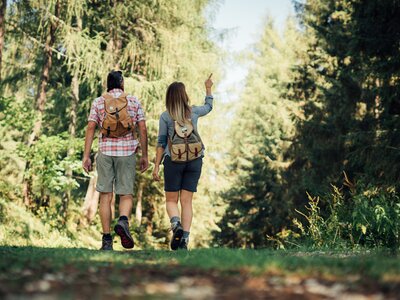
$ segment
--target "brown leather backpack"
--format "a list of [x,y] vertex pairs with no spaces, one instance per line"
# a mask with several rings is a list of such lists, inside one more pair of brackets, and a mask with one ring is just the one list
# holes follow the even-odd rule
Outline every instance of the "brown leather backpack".
[[134,132],[135,125],[128,111],[128,105],[127,94],[123,93],[117,98],[115,98],[111,95],[106,92],[103,96],[105,100],[104,103],[104,107],[106,115],[103,121],[101,131],[102,135],[108,137],[121,137]]
[[168,145],[170,152],[172,161],[180,163],[188,162],[196,159],[200,157],[201,152],[204,148],[201,138],[197,131],[195,130],[191,120],[188,120],[184,125],[180,125],[178,122],[174,121],[174,132],[173,136],[168,138]]

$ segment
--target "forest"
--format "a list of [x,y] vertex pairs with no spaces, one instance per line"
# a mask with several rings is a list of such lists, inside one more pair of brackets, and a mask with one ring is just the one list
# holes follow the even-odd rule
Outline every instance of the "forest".
[[[349,0],[308,0],[294,2],[296,14],[287,20],[284,32],[276,30],[273,18],[266,18],[258,42],[244,55],[251,66],[239,101],[229,103],[216,94],[214,111],[200,123],[200,132],[206,146],[204,171],[194,205],[193,248],[212,247],[292,249],[304,247],[316,249],[356,249],[383,248],[398,249],[400,245],[400,135],[400,5],[397,0],[373,1]],[[88,0],[2,0],[0,14],[0,246],[81,247],[95,249],[99,246],[100,222],[97,214],[99,195],[95,190],[96,171],[86,175],[81,166],[84,137],[90,105],[105,89],[105,79],[110,70],[121,70],[125,78],[125,90],[139,98],[145,111],[149,137],[150,171],[136,175],[132,229],[135,239],[140,239],[139,249],[168,249],[169,235],[162,183],[152,181],[151,171],[157,141],[158,119],[165,106],[165,90],[175,80],[184,81],[193,104],[201,104],[204,98],[203,81],[212,72],[216,83],[223,77],[224,52],[215,40],[224,38],[224,33],[214,31],[204,12],[208,6],[218,10],[218,1],[200,0],[189,1],[167,0],[108,1]]]

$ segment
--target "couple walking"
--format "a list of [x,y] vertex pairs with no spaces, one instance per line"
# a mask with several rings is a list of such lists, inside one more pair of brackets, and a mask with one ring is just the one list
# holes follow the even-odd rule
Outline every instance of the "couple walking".
[[[103,233],[101,250],[113,250],[113,245],[111,231],[112,212],[111,208],[113,193],[119,195],[119,219],[114,228],[115,233],[120,236],[122,247],[127,248],[134,248],[134,242],[129,230],[129,219],[132,211],[136,161],[136,154],[140,146],[142,154],[139,162],[141,173],[145,172],[149,168],[147,145],[147,132],[144,112],[139,100],[135,97],[124,92],[124,80],[121,71],[113,71],[108,74],[107,81],[107,92],[95,99],[91,107],[85,139],[85,145],[82,166],[87,173],[93,169],[90,154],[96,128],[100,127],[99,140],[99,149],[96,161],[98,176],[96,189],[100,194],[100,201],[99,210]],[[172,250],[188,248],[189,237],[193,214],[192,207],[193,193],[197,191],[197,186],[201,173],[204,147],[197,130],[197,124],[198,118],[207,114],[212,110],[213,98],[211,91],[213,83],[210,76],[205,82],[206,95],[204,106],[191,106],[183,82],[174,82],[168,88],[166,94],[166,110],[161,114],[159,122],[159,131],[156,151],[155,166],[153,172],[153,179],[160,182],[159,167],[162,161],[164,166],[164,186],[166,201],[166,209],[171,222],[172,236],[170,245]],[[139,142],[136,136],[136,127],[139,132]],[[182,206],[179,214],[178,201]]]

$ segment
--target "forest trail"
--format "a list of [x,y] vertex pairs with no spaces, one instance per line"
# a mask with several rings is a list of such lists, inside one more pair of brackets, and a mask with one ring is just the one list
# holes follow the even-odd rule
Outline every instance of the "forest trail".
[[116,252],[101,252],[96,250],[22,247],[0,247],[0,299],[179,299],[358,299],[396,299],[400,291],[400,274],[399,261],[396,256],[374,253],[315,253],[261,250],[200,249],[189,252],[173,252],[161,250],[147,250]]

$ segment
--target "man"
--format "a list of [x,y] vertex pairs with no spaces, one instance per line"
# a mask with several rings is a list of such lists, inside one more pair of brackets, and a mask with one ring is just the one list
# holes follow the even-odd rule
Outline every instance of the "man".
[[139,143],[135,137],[135,127],[137,126],[139,130],[142,155],[140,161],[140,169],[142,173],[148,169],[147,132],[144,113],[138,98],[124,93],[124,81],[121,71],[113,71],[108,74],[107,81],[107,92],[93,101],[89,117],[85,140],[85,146],[82,164],[85,171],[89,173],[92,169],[92,163],[90,157],[91,148],[96,128],[98,125],[101,131],[99,135],[99,152],[96,160],[98,176],[96,190],[100,192],[100,202],[99,209],[103,233],[101,250],[113,250],[112,236],[110,231],[112,215],[111,208],[113,193],[119,195],[119,219],[114,228],[115,233],[121,237],[121,243],[124,248],[133,248],[134,242],[130,233],[128,219],[131,214],[133,203],[133,193],[136,161],[135,156]]

